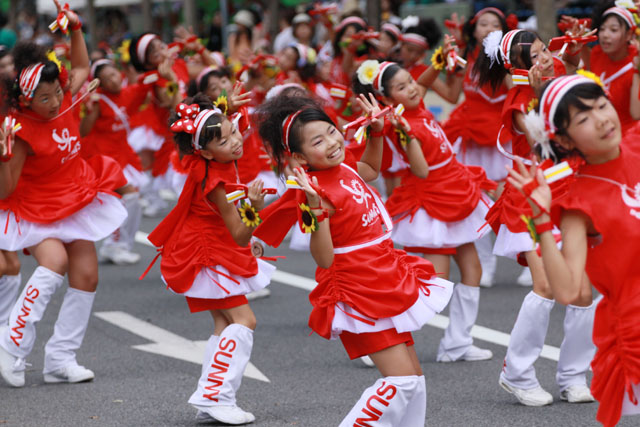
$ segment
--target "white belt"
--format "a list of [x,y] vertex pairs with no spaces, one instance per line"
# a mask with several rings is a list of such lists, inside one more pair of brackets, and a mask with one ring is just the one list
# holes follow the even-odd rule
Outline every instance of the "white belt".
[[439,163],[428,167],[428,170],[431,171],[439,169],[451,162],[454,156],[452,156],[441,162]]
[[392,236],[390,231],[385,234],[373,240],[359,244],[349,246],[335,247],[334,250],[334,254],[343,254],[355,251],[364,248],[376,245],[390,238]]

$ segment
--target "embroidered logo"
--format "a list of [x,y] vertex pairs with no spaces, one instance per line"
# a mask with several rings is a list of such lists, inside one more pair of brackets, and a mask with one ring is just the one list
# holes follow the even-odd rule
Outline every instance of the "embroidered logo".
[[426,129],[431,133],[433,137],[441,140],[442,142],[439,147],[442,153],[446,153],[451,150],[453,151],[451,146],[444,132],[440,126],[434,121],[428,121],[427,119],[423,119]]
[[64,128],[59,136],[57,132],[57,128],[52,131],[52,138],[56,143],[59,149],[64,152],[67,151],[69,154],[61,159],[61,163],[64,163],[68,160],[76,156],[79,152],[81,148],[80,142],[77,136],[71,136],[68,128]]

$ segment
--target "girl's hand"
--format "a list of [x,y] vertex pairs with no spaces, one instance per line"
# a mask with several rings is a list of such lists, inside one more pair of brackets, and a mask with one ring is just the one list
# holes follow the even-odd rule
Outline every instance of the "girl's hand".
[[228,99],[229,103],[229,112],[236,112],[244,105],[248,104],[251,100],[251,92],[241,93],[244,89],[243,84],[235,84]]
[[539,93],[542,86],[542,70],[537,61],[529,70],[528,77],[530,85],[535,92]]
[[546,214],[550,212],[552,197],[551,190],[545,179],[543,170],[538,168],[535,164],[528,169],[518,160],[517,165],[519,171],[507,166],[509,174],[507,181],[526,196],[533,212],[533,216],[537,217],[543,210]]
[[265,194],[263,194],[263,190],[264,184],[261,179],[257,179],[249,185],[248,192],[248,197],[252,205],[256,210],[260,211],[264,206],[264,202]]
[[57,9],[57,13],[63,12],[64,14],[67,18],[69,22],[69,28],[77,27],[80,23],[80,19],[76,13],[70,10],[64,10],[60,4],[59,0],[54,0],[54,3]]
[[452,36],[446,34],[444,37],[443,51],[442,52],[444,57],[446,58],[447,56],[452,50],[458,53],[458,50],[456,44],[456,39]]
[[[320,198],[318,194],[314,189],[309,181],[307,174],[300,168],[294,168],[293,170],[294,176],[297,182],[302,188],[306,192],[307,201],[310,207],[315,208],[319,207],[321,202]],[[318,182],[316,177],[312,177],[311,180],[312,184],[317,187],[318,186]]]
[[448,28],[450,32],[454,39],[455,40],[463,40],[462,31],[463,26],[464,22],[464,17],[460,18],[456,12],[455,12],[451,14],[450,21],[455,24],[457,24],[455,28],[450,27]]
[[[375,114],[379,113],[381,109],[378,103],[373,94],[369,93],[369,99],[362,94],[359,95],[356,101],[366,116],[371,117]],[[383,130],[384,126],[384,117],[379,117],[371,122],[372,131],[379,132]]]
[[4,131],[3,126],[0,126],[0,157],[4,157],[8,154],[7,139],[6,135]]
[[393,113],[388,116],[389,118],[390,123],[397,129],[399,129],[403,131],[408,134],[411,134],[411,127],[408,122],[403,116],[399,116],[394,113]]
[[163,78],[172,82],[177,82],[177,77],[172,69],[173,63],[173,58],[166,58],[163,62],[159,64],[157,70],[159,75]]

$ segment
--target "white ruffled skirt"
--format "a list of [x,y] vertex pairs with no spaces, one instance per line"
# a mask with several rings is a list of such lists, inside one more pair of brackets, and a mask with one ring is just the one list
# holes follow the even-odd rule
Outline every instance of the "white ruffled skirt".
[[222,299],[234,296],[245,295],[264,288],[270,284],[271,278],[276,267],[258,258],[258,273],[254,276],[248,278],[232,274],[223,266],[219,265],[211,267],[205,267],[200,270],[195,279],[190,289],[181,295],[194,298],[207,299]]
[[[500,153],[495,145],[487,146],[471,143],[462,150],[461,144],[454,144],[454,149],[456,153],[456,158],[462,163],[466,165],[481,166],[485,171],[487,178],[496,181],[500,181],[506,179],[508,173],[505,166],[511,166],[513,162]],[[507,152],[511,152],[511,141],[504,145]]]
[[[440,278],[436,278],[422,282],[431,284],[428,297],[421,289],[418,300],[406,311],[393,317],[374,320],[366,316],[349,306],[341,302],[336,303],[336,307],[332,325],[332,334],[331,339],[337,339],[342,332],[346,331],[358,334],[363,333],[377,332],[394,328],[399,333],[415,331],[420,329],[432,318],[446,307],[452,295],[454,284],[447,280]],[[349,316],[344,312],[372,321],[374,326]]]
[[138,189],[144,188],[148,186],[150,181],[148,175],[129,164],[127,164],[123,169],[123,173],[126,179],[128,184]]
[[486,195],[482,194],[481,199],[469,216],[460,221],[446,222],[430,217],[424,209],[420,208],[413,217],[408,216],[394,224],[392,238],[394,243],[405,246],[427,248],[455,248],[467,243],[476,241],[490,231],[490,227],[486,224],[485,217],[490,207],[493,203]]
[[139,152],[143,150],[149,150],[156,151],[160,149],[166,140],[163,136],[156,133],[149,127],[144,125],[132,129],[128,136],[128,142],[129,144],[135,152]]
[[[534,244],[533,240],[528,232],[522,232],[516,233],[512,232],[503,224],[501,224],[497,235],[492,254],[517,260],[518,254],[534,250],[536,250],[538,245]],[[560,236],[560,230],[554,226],[552,233],[556,236]],[[558,242],[558,246],[561,247],[561,242]]]
[[33,246],[49,238],[57,239],[65,243],[69,243],[77,240],[98,241],[105,238],[119,228],[127,216],[127,212],[120,199],[110,194],[99,193],[91,203],[68,217],[52,223],[46,224],[32,222],[21,219],[17,224],[14,217],[6,218],[14,214],[9,211],[0,211],[0,224],[5,224],[9,221],[6,234],[0,233],[0,250],[15,251]]

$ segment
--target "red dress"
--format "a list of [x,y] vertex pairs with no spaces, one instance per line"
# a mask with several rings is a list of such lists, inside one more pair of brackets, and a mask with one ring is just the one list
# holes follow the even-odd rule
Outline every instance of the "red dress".
[[[443,309],[451,295],[451,283],[444,281],[434,285],[426,282],[436,276],[432,264],[425,259],[408,255],[403,251],[395,249],[389,238],[390,221],[385,208],[351,166],[344,164],[322,171],[310,171],[309,175],[317,177],[320,188],[336,209],[330,217],[330,230],[334,248],[334,263],[327,269],[318,267],[316,271],[317,287],[310,293],[310,301],[313,307],[308,324],[314,332],[327,339],[334,338],[344,330],[357,333],[358,331],[335,327],[334,317],[339,316],[373,327],[379,321],[400,315],[414,306],[419,298],[429,301],[426,305],[434,313]],[[306,201],[303,191],[289,190],[284,196],[263,210],[265,220],[254,234],[271,246],[278,246],[297,218],[298,203]],[[415,330],[422,325],[411,325],[409,330]],[[355,162],[349,161],[352,166],[356,167]],[[343,310],[338,303],[345,305]],[[343,315],[342,310],[350,312]],[[402,328],[395,323],[396,329]]]
[[591,71],[599,77],[610,94],[609,98],[617,112],[621,122],[623,135],[637,122],[631,117],[630,110],[630,94],[635,67],[633,65],[633,59],[637,53],[634,48],[628,48],[628,53],[626,57],[618,61],[612,61],[602,50],[599,44],[591,49],[590,64]]
[[[47,230],[33,224],[54,225],[78,213],[91,204],[104,204],[103,213],[113,213],[113,218],[94,218],[93,225],[104,229],[81,230],[55,229],[49,236],[71,242],[73,236],[84,236],[86,240],[96,241],[107,236],[119,226],[126,216],[126,212],[113,191],[125,185],[126,181],[118,164],[112,159],[102,156],[96,156],[86,162],[80,155],[82,147],[79,135],[79,122],[73,108],[53,121],[47,121],[29,109],[15,113],[16,121],[22,125],[16,136],[28,144],[33,154],[27,155],[16,188],[8,198],[0,200],[0,206],[5,233],[3,240],[32,245],[39,243],[35,235],[28,236],[30,228],[42,238],[46,238]],[[71,92],[65,92],[60,111],[64,111],[72,104]],[[12,212],[16,221],[15,227],[8,223]],[[80,221],[85,226],[89,227],[87,221]]]
[[213,161],[206,162],[200,155],[185,155],[181,163],[188,172],[186,183],[176,206],[148,237],[151,242],[160,249],[162,255],[161,266],[162,278],[172,291],[190,297],[202,299],[221,299],[245,294],[268,286],[270,273],[275,268],[264,262],[258,263],[249,246],[241,247],[236,244],[216,205],[207,199],[207,195],[219,185],[238,182],[236,168],[233,162],[224,164]]
[[[593,375],[591,391],[600,404],[596,418],[607,427],[616,425],[619,420],[625,389],[631,398],[637,402],[630,385],[640,383],[640,280],[640,264],[638,260],[638,244],[640,236],[640,154],[637,149],[632,151],[624,144],[619,157],[606,163],[597,165],[585,165],[581,168],[566,197],[554,202],[553,218],[557,225],[564,210],[579,210],[590,218],[599,235],[591,241],[587,249],[586,272],[591,282],[604,298],[597,306],[594,323],[593,340],[598,350],[592,362]],[[618,184],[626,185],[629,191],[623,191]]]
[[[419,178],[407,170],[401,171],[402,180],[387,201],[386,205],[397,226],[394,236],[395,242],[406,246],[428,248],[450,248],[474,241],[483,235],[477,230],[484,224],[484,216],[490,203],[482,194],[482,189],[495,189],[495,183],[487,179],[481,167],[463,165],[457,161],[450,144],[437,122],[421,101],[419,108],[405,111],[404,116],[407,120],[416,138],[421,142],[422,150],[429,167],[429,176],[425,179]],[[458,227],[463,220],[470,220],[466,226]],[[483,205],[482,212],[475,212],[478,205]],[[455,231],[448,228],[447,223],[456,227]],[[402,154],[408,164],[406,153],[402,149]],[[435,235],[433,227],[440,227]]]

